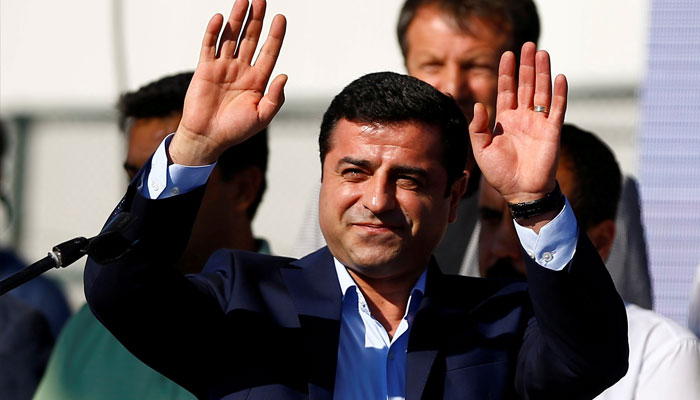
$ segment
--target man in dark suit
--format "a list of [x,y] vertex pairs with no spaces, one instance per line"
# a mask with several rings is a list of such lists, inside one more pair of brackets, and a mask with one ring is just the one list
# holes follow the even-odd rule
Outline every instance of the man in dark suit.
[[[202,398],[409,398],[590,398],[623,376],[627,364],[625,310],[603,265],[585,235],[579,236],[575,219],[555,180],[559,136],[566,105],[566,79],[557,76],[552,94],[548,55],[529,43],[523,46],[517,89],[514,54],[507,51],[501,61],[496,136],[490,132],[486,107],[477,103],[469,130],[477,161],[485,177],[512,206],[524,247],[534,255],[527,267],[531,281],[529,291],[523,283],[510,284],[441,274],[431,254],[455,214],[469,177],[463,172],[470,152],[466,120],[455,101],[416,78],[390,73],[369,74],[348,85],[333,101],[323,118],[319,140],[322,168],[319,220],[329,246],[299,260],[226,250],[214,254],[202,273],[186,276],[172,268],[186,242],[208,172],[223,150],[243,141],[268,124],[281,106],[286,76],[277,76],[264,93],[280,49],[286,23],[281,15],[272,20],[269,36],[252,66],[266,3],[255,0],[245,23],[247,1],[236,2],[217,46],[224,18],[216,14],[207,27],[199,63],[187,95],[181,122],[172,140],[166,140],[138,176],[108,222],[103,239],[94,241],[85,275],[86,298],[99,319],[138,357]],[[166,171],[165,189],[157,179]],[[123,226],[119,235],[110,235],[115,226]],[[126,243],[129,247],[121,254],[115,250]]]

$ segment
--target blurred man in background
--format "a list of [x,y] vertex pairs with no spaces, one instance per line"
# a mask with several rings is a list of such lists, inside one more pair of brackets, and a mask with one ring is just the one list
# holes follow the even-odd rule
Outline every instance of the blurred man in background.
[[[34,399],[58,400],[65,399],[194,399],[192,394],[144,364],[127,351],[95,318],[85,304],[69,322],[57,343],[45,375]],[[232,248],[269,253],[267,241],[253,237],[251,223],[266,188],[265,175],[268,157],[267,132],[263,131],[249,140],[226,151],[220,158],[209,179],[206,194],[196,220],[194,229],[186,250],[178,264],[184,273],[199,272],[212,252],[220,248]],[[124,167],[130,180],[147,161],[165,137],[176,130],[181,118],[185,95],[193,74],[189,72],[163,78],[147,85],[134,92],[122,94],[118,103],[119,127],[128,137],[127,153]]]

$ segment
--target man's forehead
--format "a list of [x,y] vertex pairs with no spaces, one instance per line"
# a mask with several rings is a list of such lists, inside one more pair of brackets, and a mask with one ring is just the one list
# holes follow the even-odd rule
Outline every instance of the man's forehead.
[[410,150],[415,154],[440,161],[442,152],[441,133],[438,127],[423,122],[411,120],[396,122],[354,122],[341,118],[331,132],[330,151],[337,150],[337,155],[341,158],[348,156],[357,159],[362,159],[373,155],[372,152],[380,148],[385,150],[393,148]]
[[487,14],[483,12],[477,12],[473,10],[455,10],[429,3],[419,7],[411,24],[416,24],[429,23],[430,20],[438,17],[453,30],[461,32],[462,34],[478,38],[484,40],[490,40],[507,43],[510,42],[513,31],[511,24],[501,14]]
[[335,138],[339,132],[344,133],[355,133],[369,137],[384,138],[388,140],[399,135],[404,134],[408,135],[417,133],[422,137],[440,137],[441,132],[437,126],[418,120],[390,121],[357,121],[341,118],[335,125],[331,133],[331,138]]

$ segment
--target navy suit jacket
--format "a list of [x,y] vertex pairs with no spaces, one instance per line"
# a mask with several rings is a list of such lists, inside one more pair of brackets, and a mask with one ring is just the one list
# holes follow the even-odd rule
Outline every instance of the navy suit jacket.
[[[330,252],[326,247],[299,260],[231,250],[220,250],[211,257],[202,273],[185,277],[172,267],[187,241],[203,189],[164,200],[148,200],[134,194],[132,187],[110,218],[104,231],[109,231],[116,217],[126,212],[139,218],[125,229],[126,241],[108,236],[94,245],[93,254],[108,253],[124,243],[130,244],[125,254],[116,261],[89,259],[85,273],[86,298],[97,317],[135,355],[200,398],[221,399],[329,399],[333,396],[341,313],[341,292]],[[627,365],[627,327],[624,307],[604,266],[585,235],[580,236],[574,261],[559,273],[529,263],[529,285],[441,274],[435,260],[429,265],[425,294],[410,331],[407,359],[406,399],[592,398],[624,375]]]

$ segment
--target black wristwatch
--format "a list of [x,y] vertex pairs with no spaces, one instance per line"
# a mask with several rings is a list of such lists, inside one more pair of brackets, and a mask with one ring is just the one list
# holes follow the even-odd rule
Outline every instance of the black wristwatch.
[[556,182],[555,189],[544,197],[540,199],[532,201],[513,204],[508,204],[509,208],[514,219],[519,220],[532,218],[551,211],[559,212],[564,208],[565,202],[565,197],[562,193],[558,182]]

